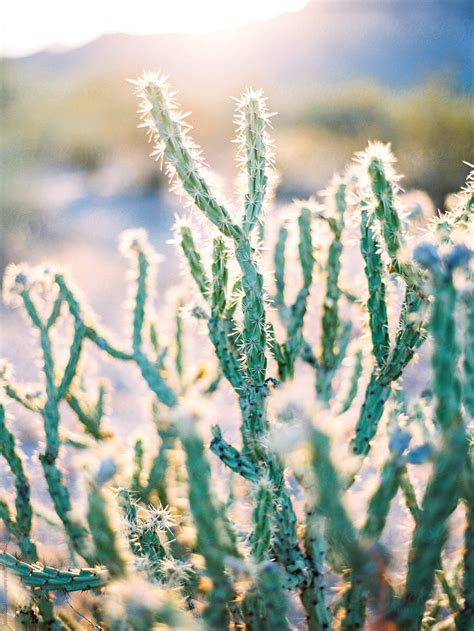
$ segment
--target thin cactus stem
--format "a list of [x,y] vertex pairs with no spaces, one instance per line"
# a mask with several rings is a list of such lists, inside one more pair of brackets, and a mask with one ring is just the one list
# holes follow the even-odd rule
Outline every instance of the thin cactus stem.
[[30,483],[25,471],[23,460],[20,455],[14,436],[8,426],[4,406],[0,404],[0,453],[7,463],[14,478],[16,491],[15,504],[16,515],[14,520],[10,517],[7,504],[2,501],[2,509],[0,513],[8,528],[17,538],[21,552],[27,561],[34,562],[38,560],[36,545],[31,538],[32,516],[31,496]]
[[106,385],[100,382],[98,390],[97,399],[94,404],[85,392],[78,388],[70,388],[65,395],[65,399],[70,408],[74,411],[78,419],[83,426],[86,433],[90,434],[95,440],[101,440],[108,437],[108,434],[102,430],[101,426],[104,413],[104,402],[106,395]]
[[285,254],[288,237],[288,228],[284,223],[279,230],[278,237],[274,251],[274,260],[275,288],[274,302],[276,306],[280,308],[285,305],[285,275],[286,263]]
[[262,478],[256,487],[255,494],[255,505],[252,514],[252,518],[254,526],[251,543],[251,553],[254,559],[259,563],[267,559],[269,553],[272,534],[273,493],[271,485],[267,479]]
[[463,371],[464,375],[463,384],[463,402],[465,410],[472,420],[474,417],[474,288],[470,288],[466,293],[465,297],[465,325]]
[[287,489],[283,487],[280,492],[278,497],[276,510],[274,515],[275,529],[275,533],[273,543],[273,551],[277,560],[282,566],[286,570],[284,578],[288,588],[295,588],[305,584],[308,576],[308,568],[302,551],[297,533],[297,517],[288,493]]
[[210,281],[204,268],[202,258],[197,249],[194,241],[190,227],[186,225],[182,225],[179,230],[180,244],[184,255],[188,263],[190,272],[204,299],[208,301],[210,290]]
[[367,454],[370,449],[370,442],[377,432],[378,424],[383,414],[385,404],[389,397],[392,382],[398,379],[426,337],[425,321],[420,312],[426,305],[426,301],[407,286],[404,302],[402,306],[399,324],[395,342],[383,367],[375,367],[366,390],[365,398],[356,427],[356,433],[351,443],[353,452],[359,454]]
[[281,586],[280,569],[275,563],[269,562],[265,562],[260,567],[258,571],[257,582],[257,587],[262,603],[264,613],[263,616],[265,620],[267,629],[281,629],[281,631],[290,631],[290,626],[287,617],[287,603],[286,598]]
[[274,251],[275,283],[276,291],[273,301],[279,312],[279,316],[287,331],[287,340],[283,343],[279,343],[276,339],[273,326],[269,325],[269,338],[270,349],[278,365],[278,373],[280,381],[285,381],[294,377],[295,363],[299,355],[305,352],[306,347],[310,348],[305,341],[303,335],[303,327],[305,318],[315,262],[313,251],[313,247],[311,227],[311,210],[303,206],[298,217],[299,242],[298,246],[299,258],[303,279],[303,283],[296,296],[294,303],[290,305],[285,305],[285,252],[288,235],[288,229],[284,223],[280,228],[278,238]]
[[352,371],[349,382],[349,386],[343,399],[338,413],[343,414],[350,409],[357,395],[359,384],[359,382],[363,372],[363,354],[360,349],[356,351],[354,357]]
[[218,529],[219,523],[217,511],[211,497],[210,480],[210,468],[205,456],[203,442],[192,425],[196,420],[187,418],[182,422],[188,425],[179,432],[186,455],[186,466],[188,474],[190,508],[197,528],[198,549],[205,559],[207,571],[214,585],[204,614],[204,618],[211,628],[222,629],[227,628],[229,621],[228,603],[234,599],[234,590],[229,578],[225,571],[222,534]]
[[341,485],[329,454],[329,442],[326,436],[314,429],[311,433],[313,450],[312,459],[312,465],[317,482],[318,508],[327,521],[327,535],[328,539],[338,552],[345,566],[355,568],[363,566],[364,556],[358,544],[355,530],[341,502]]
[[[412,540],[405,591],[396,614],[397,623],[408,629],[419,628],[426,602],[429,597],[443,546],[447,536],[447,520],[457,505],[460,494],[460,480],[467,453],[467,443],[461,411],[461,387],[456,371],[451,368],[457,365],[459,350],[454,318],[457,295],[453,282],[452,271],[454,267],[447,255],[446,260],[428,265],[433,277],[434,301],[430,325],[434,341],[432,361],[434,378],[433,386],[436,397],[435,421],[443,436],[443,447],[438,453],[422,504],[421,511]],[[424,262],[421,251],[417,259]]]
[[241,168],[241,172],[247,181],[244,203],[244,214],[242,224],[242,228],[245,235],[249,235],[257,224],[262,222],[262,218],[264,207],[264,202],[269,176],[269,171],[273,163],[273,156],[271,146],[271,141],[266,131],[271,116],[267,111],[262,91],[248,89],[237,102],[237,107],[234,121],[237,128],[237,136],[236,141],[239,145],[237,160]]
[[262,468],[257,466],[248,458],[223,439],[221,429],[216,425],[212,428],[213,436],[210,446],[211,451],[217,455],[221,460],[225,464],[234,472],[251,481],[255,482],[259,480],[262,474]]
[[370,161],[368,169],[372,191],[375,201],[374,211],[379,223],[393,271],[402,276],[409,287],[417,287],[420,277],[418,272],[411,262],[403,261],[401,255],[404,245],[404,237],[401,220],[395,204],[396,194],[393,183],[389,181],[383,159],[375,158]]
[[92,480],[89,486],[87,518],[90,530],[95,546],[96,557],[99,563],[107,567],[111,577],[117,578],[125,576],[126,570],[126,561],[119,547],[118,542],[117,535],[111,522],[110,513],[112,509],[113,503],[107,501],[100,481]]
[[306,619],[309,631],[318,631],[332,628],[332,619],[331,610],[327,604],[325,584],[325,564],[326,546],[324,528],[324,521],[318,513],[317,508],[307,508],[306,513],[305,549],[310,577],[307,584],[301,591],[301,600],[306,613]]
[[333,236],[329,249],[325,268],[326,276],[326,285],[322,311],[321,328],[321,350],[317,375],[316,386],[318,398],[328,406],[332,393],[332,378],[335,368],[341,363],[337,347],[338,338],[341,328],[339,313],[339,299],[341,294],[339,286],[339,279],[342,263],[342,253],[343,247],[341,238],[344,227],[344,215],[346,208],[346,185],[342,183],[336,186],[333,194],[335,210],[334,215],[327,220]]
[[[359,537],[365,546],[373,546],[379,539],[384,529],[392,501],[398,492],[400,485],[400,478],[404,468],[404,464],[399,454],[392,454],[383,466],[378,486],[369,501],[366,520],[359,533]],[[366,616],[366,607],[368,599],[368,590],[363,581],[363,577],[358,572],[352,572],[349,578],[351,583],[350,587],[344,594],[344,605],[346,614],[341,627],[346,631],[357,628],[363,628]]]
[[182,388],[185,376],[184,369],[185,364],[184,347],[184,338],[183,323],[182,310],[183,306],[182,302],[179,302],[176,313],[175,322],[176,327],[175,340],[176,344],[175,353],[175,370],[181,386]]
[[38,588],[44,591],[82,591],[99,588],[106,584],[108,575],[106,571],[100,568],[96,569],[84,568],[71,571],[60,570],[49,566],[42,566],[38,564],[33,564],[21,561],[14,556],[6,552],[0,552],[0,561],[2,565],[6,567],[14,574],[18,576],[24,585],[31,587]]
[[372,339],[373,352],[378,366],[383,367],[387,361],[390,350],[390,343],[388,327],[386,292],[384,277],[383,264],[380,252],[380,245],[374,232],[373,221],[365,207],[361,202],[361,237],[360,244],[362,256],[364,260],[364,269],[367,280],[369,297],[368,302],[369,322]]
[[[59,404],[60,398],[55,379],[56,372],[49,330],[43,323],[29,292],[25,289],[21,294],[25,308],[34,326],[39,330],[41,347],[43,356],[43,364],[45,379],[46,399],[41,409],[44,424],[46,444],[44,453],[39,458],[42,465],[49,492],[57,513],[61,520],[75,551],[87,560],[91,559],[87,551],[87,531],[84,526],[74,520],[71,516],[72,508],[69,493],[62,480],[62,474],[57,465],[60,444],[59,435]],[[77,365],[81,344],[76,347],[77,358],[74,363]]]
[[464,571],[462,589],[464,601],[462,608],[458,611],[455,622],[457,631],[467,631],[474,620],[474,502],[470,501],[465,503],[466,515],[466,523],[464,535],[464,552],[463,565]]

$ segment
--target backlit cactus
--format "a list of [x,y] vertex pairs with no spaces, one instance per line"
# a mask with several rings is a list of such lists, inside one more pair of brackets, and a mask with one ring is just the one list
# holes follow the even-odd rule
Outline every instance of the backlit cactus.
[[[237,206],[221,202],[209,184],[207,171],[173,93],[163,75],[147,73],[136,83],[144,122],[174,188],[201,212],[210,248],[204,247],[191,219],[178,219],[176,237],[199,298],[190,306],[185,289],[172,301],[171,340],[162,335],[154,300],[157,258],[143,229],[123,232],[119,246],[132,268],[130,332],[119,345],[100,325],[67,275],[58,269],[9,265],[4,280],[5,303],[23,308],[39,340],[42,384],[35,388],[18,383],[8,363],[1,364],[0,449],[13,490],[0,498],[0,516],[10,549],[0,551],[0,565],[27,590],[9,600],[11,614],[19,628],[76,629],[92,624],[106,630],[195,629],[266,631],[280,629],[379,629],[473,628],[474,610],[472,413],[474,380],[472,177],[459,195],[456,207],[429,226],[412,253],[389,147],[372,143],[346,172],[334,178],[320,199],[293,202],[280,225],[268,201],[275,166],[266,103],[260,91],[247,90],[236,103],[237,155],[242,191]],[[124,446],[116,435],[108,404],[115,401],[114,385],[100,380],[94,393],[88,386],[85,347],[136,370],[151,394],[150,436],[140,429]],[[40,417],[43,431],[38,463],[23,454],[11,410]],[[410,391],[406,369],[420,350],[430,334],[432,372],[420,397]],[[214,368],[208,383],[187,344],[189,330],[205,324]],[[398,520],[413,526],[405,570],[390,565],[391,534]],[[457,549],[446,546],[452,515],[465,521]],[[59,360],[60,325],[66,322],[72,329],[65,361]],[[40,505],[36,491],[41,468],[53,514]],[[357,235],[361,260],[346,270],[350,236]],[[67,433],[62,413],[68,405],[82,433]],[[289,251],[293,228],[297,236],[296,267]],[[354,502],[376,470],[374,489]],[[51,546],[42,533],[49,529],[63,546]],[[84,458],[82,468],[71,455],[80,451]],[[346,272],[358,281],[345,288]],[[78,480],[68,484],[71,466]],[[398,498],[409,510],[400,513]]]

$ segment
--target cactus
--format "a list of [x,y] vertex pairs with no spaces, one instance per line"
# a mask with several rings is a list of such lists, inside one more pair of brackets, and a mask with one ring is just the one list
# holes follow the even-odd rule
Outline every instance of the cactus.
[[418,628],[421,623],[424,605],[432,588],[436,566],[439,562],[442,547],[447,537],[446,521],[455,508],[459,497],[460,479],[467,454],[467,439],[461,411],[461,387],[455,369],[447,370],[447,366],[456,367],[459,349],[454,322],[455,303],[457,298],[452,275],[457,266],[465,265],[471,253],[458,246],[441,259],[428,262],[424,256],[424,249],[417,255],[421,263],[429,268],[433,276],[434,292],[434,302],[431,328],[435,346],[433,356],[434,390],[436,397],[435,421],[443,436],[443,446],[436,460],[423,502],[422,509],[413,537],[405,591],[397,619],[406,628]]
[[[425,628],[430,621],[469,630],[473,619],[473,476],[471,427],[473,400],[473,253],[466,244],[472,233],[472,175],[451,211],[428,227],[424,242],[411,253],[391,151],[377,142],[356,157],[357,166],[334,178],[320,200],[295,201],[281,225],[274,226],[274,211],[266,208],[275,173],[267,104],[261,92],[246,90],[236,102],[237,155],[242,191],[239,212],[219,199],[210,186],[204,164],[169,85],[163,75],[147,73],[136,83],[145,125],[175,189],[195,205],[205,220],[200,231],[210,241],[206,249],[189,219],[177,219],[176,238],[199,296],[189,309],[185,289],[173,298],[170,340],[163,334],[153,298],[158,259],[143,230],[128,230],[120,237],[120,251],[129,259],[132,272],[130,329],[125,341],[116,344],[62,270],[9,265],[4,280],[5,302],[22,308],[36,334],[42,357],[40,387],[19,384],[7,363],[0,368],[0,452],[12,477],[13,500],[7,492],[0,501],[0,520],[14,551],[0,551],[0,565],[20,580],[30,597],[14,597],[15,623],[21,628],[80,629],[84,618],[105,629],[281,629]],[[150,394],[152,439],[143,429],[124,446],[113,430],[114,388],[102,379],[90,390],[85,346],[139,372]],[[43,431],[39,460],[54,513],[37,504],[37,460],[24,458],[10,407],[41,419]],[[391,540],[385,536],[399,497],[414,527],[404,579],[390,566]],[[367,297],[343,287],[344,251],[353,224],[357,225]],[[432,339],[432,375],[422,396],[412,401],[406,370],[429,334]],[[215,363],[209,380],[186,344],[198,321],[205,324]],[[375,487],[356,517],[346,499],[364,486],[385,452]],[[452,513],[465,516],[463,551],[446,545]],[[292,270],[288,250],[293,227],[298,235],[297,271],[301,279],[287,305]],[[271,232],[264,227],[275,227],[273,293],[267,289],[266,259]],[[364,350],[350,311],[360,308],[368,317],[361,327],[371,341]],[[64,362],[57,351],[63,322],[73,330]],[[44,528],[66,543],[69,551],[49,546]],[[77,483],[69,485],[60,462],[74,466]],[[74,432],[64,429],[63,407],[73,412]],[[319,297],[320,325],[311,320],[314,297]],[[304,392],[306,370],[314,370],[315,386]],[[315,246],[323,226],[328,235],[327,249]],[[79,607],[66,613],[60,593]],[[85,455],[85,468],[68,454]],[[309,342],[315,329],[320,333],[316,346]],[[401,301],[398,318],[393,316],[396,299]]]

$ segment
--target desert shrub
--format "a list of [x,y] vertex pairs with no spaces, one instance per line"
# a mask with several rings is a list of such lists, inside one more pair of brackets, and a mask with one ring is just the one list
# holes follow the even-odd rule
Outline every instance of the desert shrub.
[[[128,258],[132,274],[130,335],[114,342],[62,269],[9,265],[4,281],[5,302],[22,309],[36,334],[41,355],[41,385],[20,385],[6,361],[1,373],[4,395],[0,409],[0,449],[14,480],[11,492],[0,501],[0,514],[10,549],[0,552],[0,563],[19,580],[22,590],[8,590],[13,619],[20,628],[189,629],[357,629],[369,625],[386,629],[470,628],[473,614],[473,498],[470,423],[474,410],[474,310],[472,280],[472,177],[458,196],[452,210],[411,239],[390,147],[373,142],[343,174],[335,175],[321,198],[295,202],[281,214],[271,207],[274,159],[266,103],[260,91],[247,90],[238,100],[235,121],[242,194],[237,205],[220,201],[209,184],[204,162],[164,76],[146,73],[136,84],[144,123],[174,189],[194,206],[189,218],[178,217],[175,237],[195,286],[194,299],[173,314],[156,314],[153,295],[157,257],[142,229],[124,232],[119,249]],[[114,390],[101,381],[91,392],[85,353],[90,348],[139,372],[150,393],[151,415],[159,443],[155,449],[152,434],[136,437],[131,450],[122,445],[108,416],[108,400],[114,402]],[[10,408],[16,405],[42,420],[43,439],[32,461],[22,454]],[[215,361],[213,372],[202,370],[187,353],[185,332],[197,329],[206,330]],[[423,392],[412,391],[407,371],[418,355],[425,362],[428,354],[432,363]],[[400,521],[406,530],[406,559],[390,543]],[[166,341],[161,333],[164,317],[174,318],[175,339]],[[67,407],[74,415],[79,433],[67,433],[62,421]],[[47,543],[44,521],[67,551]],[[41,477],[46,482],[41,502],[31,494]],[[362,273],[357,273],[356,236]],[[347,503],[356,494],[358,510]],[[53,512],[43,510],[47,495]],[[85,454],[79,467],[73,454]],[[273,262],[265,261],[271,244]],[[422,354],[428,336],[431,349]]]

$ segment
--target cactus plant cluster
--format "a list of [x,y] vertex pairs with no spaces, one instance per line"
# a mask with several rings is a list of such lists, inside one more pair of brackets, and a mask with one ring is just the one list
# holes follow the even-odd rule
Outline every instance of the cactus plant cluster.
[[[4,278],[4,302],[22,309],[36,335],[41,356],[42,383],[35,387],[19,384],[6,360],[1,367],[0,452],[12,478],[12,491],[0,500],[4,544],[0,557],[9,584],[6,619],[23,629],[238,629],[252,631],[272,629],[474,629],[474,518],[472,428],[474,405],[473,178],[469,178],[452,209],[432,222],[413,240],[390,148],[374,142],[316,199],[294,202],[284,213],[267,206],[275,176],[269,113],[262,93],[248,89],[237,102],[236,118],[241,194],[237,204],[222,201],[211,187],[204,161],[164,75],[147,73],[135,83],[144,123],[173,189],[194,207],[188,217],[177,219],[177,241],[199,299],[188,305],[184,287],[175,321],[176,337],[164,345],[153,300],[157,258],[144,230],[128,230],[121,236],[120,251],[128,258],[133,277],[132,319],[128,340],[114,342],[62,269],[9,265]],[[139,436],[128,450],[114,433],[108,406],[114,403],[114,390],[102,381],[92,393],[86,378],[88,351],[136,369],[150,392],[150,437]],[[43,439],[33,459],[22,453],[13,413],[21,408],[42,420]],[[205,325],[216,374],[196,370],[186,350],[186,332]],[[348,290],[343,277],[346,251],[354,239],[360,243],[361,272]],[[411,392],[406,371],[418,355],[427,374],[424,392]],[[405,523],[408,553],[400,560],[385,533],[396,528],[395,520]],[[65,459],[78,452],[86,454],[86,464],[71,486],[64,470]],[[43,501],[53,508],[47,517],[33,492],[40,466],[44,480]],[[68,407],[81,433],[68,434],[62,420]],[[43,532],[49,531],[66,546],[53,550]],[[289,250],[292,235],[298,242],[296,264]],[[68,347],[59,330],[66,325],[72,330]],[[349,504],[357,496],[358,512]]]

